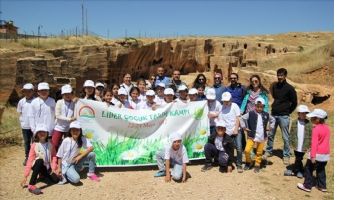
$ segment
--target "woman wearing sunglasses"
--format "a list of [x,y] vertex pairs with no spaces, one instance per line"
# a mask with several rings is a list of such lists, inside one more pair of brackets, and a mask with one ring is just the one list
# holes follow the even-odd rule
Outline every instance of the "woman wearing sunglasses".
[[262,85],[261,80],[259,76],[255,74],[250,77],[250,85],[243,100],[241,107],[241,113],[247,113],[250,111],[255,110],[255,103],[254,105],[255,100],[259,97],[263,98],[265,102],[264,111],[267,112],[268,112],[269,108],[268,101],[268,90]]

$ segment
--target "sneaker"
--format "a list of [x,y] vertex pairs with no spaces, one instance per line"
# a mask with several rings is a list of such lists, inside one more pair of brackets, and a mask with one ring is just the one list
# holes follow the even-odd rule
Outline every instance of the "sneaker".
[[219,168],[219,172],[223,173],[227,173],[227,167],[223,166],[220,166]]
[[290,163],[290,158],[288,157],[284,157],[283,160],[283,164],[285,165],[289,165]]
[[28,159],[26,157],[25,160],[23,162],[23,166],[26,166],[27,162]]
[[243,170],[242,166],[237,166],[237,171],[238,173],[242,173],[243,171]]
[[299,178],[303,178],[303,176],[302,172],[298,172],[296,176]]
[[284,172],[284,176],[294,176],[295,175],[292,170],[287,170]]
[[311,192],[311,189],[306,188],[304,185],[305,184],[299,183],[297,184],[297,188],[298,188],[302,190],[307,192]]
[[203,172],[207,171],[213,168],[211,164],[205,164],[201,169],[202,173]]
[[100,178],[94,173],[88,173],[87,175],[89,179],[93,181],[98,182],[100,181]]
[[244,171],[252,169],[251,168],[251,167],[250,163],[246,163],[244,167]]
[[40,190],[40,189],[33,185],[29,185],[28,188],[29,192],[34,193],[32,194],[39,195],[44,193]]
[[323,192],[327,192],[327,189],[325,188],[321,188],[317,186],[316,188],[320,191]]
[[266,151],[265,154],[264,154],[266,158],[268,157],[272,157],[274,155],[271,153]]
[[155,173],[154,177],[162,177],[166,176],[166,172],[164,171],[159,171]]
[[259,173],[260,171],[260,167],[259,166],[255,166],[254,169],[254,173]]
[[60,185],[64,185],[67,181],[67,180],[64,175],[63,177],[62,175],[61,180],[56,184]]

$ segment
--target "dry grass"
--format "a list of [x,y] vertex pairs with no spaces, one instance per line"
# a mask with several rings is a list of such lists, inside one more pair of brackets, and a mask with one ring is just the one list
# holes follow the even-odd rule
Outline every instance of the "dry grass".
[[2,123],[0,126],[0,145],[7,144],[21,144],[22,142],[22,136],[21,129],[19,121],[19,115],[17,112],[15,107],[5,107],[5,110],[2,117]]

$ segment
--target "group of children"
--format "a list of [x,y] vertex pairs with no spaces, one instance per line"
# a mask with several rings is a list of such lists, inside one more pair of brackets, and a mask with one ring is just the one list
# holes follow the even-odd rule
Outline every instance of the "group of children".
[[[208,88],[201,99],[198,90],[194,88],[188,89],[186,85],[180,85],[175,91],[171,88],[165,88],[164,83],[158,83],[155,90],[146,90],[146,84],[144,80],[137,80],[137,87],[133,85],[113,85],[109,90],[102,84],[96,84],[91,80],[86,80],[83,86],[83,94],[80,98],[105,102],[109,106],[131,109],[148,109],[155,110],[169,103],[187,104],[188,102],[207,99],[210,123],[210,135],[204,149],[206,163],[201,170],[206,171],[212,168],[213,162],[219,165],[220,172],[232,172],[235,168],[235,164],[239,173],[254,168],[254,172],[259,173],[263,157],[264,145],[269,131],[275,127],[275,119],[268,113],[263,110],[267,103],[260,97],[255,100],[255,108],[242,115],[238,105],[232,102],[232,95],[227,91],[222,93],[221,102],[216,99],[216,92],[214,88]],[[62,184],[67,182],[76,183],[80,181],[79,172],[83,170],[83,162],[87,161],[89,165],[88,177],[96,182],[100,180],[95,173],[95,155],[92,144],[84,137],[79,123],[76,118],[74,110],[77,99],[74,95],[70,85],[64,85],[61,89],[62,98],[56,102],[49,95],[49,84],[44,82],[37,85],[37,97],[34,97],[34,86],[26,83],[23,88],[24,98],[19,101],[18,108],[25,146],[25,177],[22,183],[24,186],[32,169],[32,174],[28,186],[29,191],[35,194],[42,194],[41,190],[35,186],[38,177],[46,178],[55,183]],[[295,164],[285,171],[285,175],[294,175],[305,180],[303,184],[298,184],[297,187],[305,191],[310,191],[313,185],[313,170],[317,171],[317,188],[322,191],[326,191],[326,182],[325,167],[329,159],[330,149],[329,145],[330,133],[328,126],[324,123],[328,113],[320,109],[316,109],[311,113],[305,105],[299,105],[298,110],[298,119],[291,123],[290,136],[290,141],[295,151]],[[156,153],[159,170],[154,176],[159,177],[164,176],[166,181],[174,180],[185,182],[187,178],[186,166],[189,161],[186,149],[182,143],[182,133],[175,133],[170,135],[170,145]],[[305,154],[309,157],[304,168],[302,161]],[[242,158],[243,150],[245,155],[245,164],[242,168]],[[243,136],[247,138],[245,148],[242,144]],[[252,161],[253,148],[257,149]],[[233,155],[236,149],[237,155]]]

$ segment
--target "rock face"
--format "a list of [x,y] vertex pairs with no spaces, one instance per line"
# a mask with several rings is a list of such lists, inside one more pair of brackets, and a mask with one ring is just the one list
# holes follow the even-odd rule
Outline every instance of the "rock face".
[[136,45],[131,45],[116,43],[111,44],[84,46],[68,48],[50,49],[43,51],[32,51],[5,53],[0,54],[0,79],[1,85],[0,98],[0,102],[17,102],[22,85],[28,82],[35,84],[44,81],[49,82],[52,89],[58,89],[64,84],[70,83],[75,89],[77,94],[82,90],[82,85],[86,79],[105,82],[109,84],[122,82],[124,74],[131,73],[133,80],[142,77],[147,79],[151,74],[155,74],[157,68],[161,66],[166,69],[167,74],[172,74],[173,70],[180,70],[182,74],[201,72],[213,72],[217,70],[221,70],[225,79],[234,68],[241,67],[257,66],[257,58],[279,52],[283,53],[282,48],[278,49],[271,44],[249,43],[241,42],[237,40],[209,39],[197,39],[175,40],[171,40],[159,41],[144,45],[140,43]]

